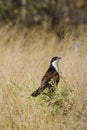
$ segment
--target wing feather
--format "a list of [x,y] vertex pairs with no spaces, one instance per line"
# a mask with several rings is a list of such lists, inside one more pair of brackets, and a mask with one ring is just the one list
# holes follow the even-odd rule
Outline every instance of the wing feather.
[[48,87],[49,88],[51,87],[51,83],[50,85],[49,83],[52,78],[54,81],[55,83],[56,81],[56,85],[59,81],[59,76],[58,71],[57,73],[54,69],[50,68],[49,68],[43,77],[41,81],[41,86],[36,90],[32,93],[32,96],[36,97],[37,96],[46,88]]
[[45,86],[47,84],[48,85],[51,79],[55,80],[53,81],[57,83],[59,82],[59,76],[58,72],[54,71],[50,71],[48,70],[43,77],[41,81],[41,86]]

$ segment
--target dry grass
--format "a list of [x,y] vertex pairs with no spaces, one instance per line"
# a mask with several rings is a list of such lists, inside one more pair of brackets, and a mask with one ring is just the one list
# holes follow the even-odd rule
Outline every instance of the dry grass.
[[[0,27],[0,130],[86,130],[87,128],[87,34],[85,29],[83,32],[78,33],[78,35],[74,40],[72,34],[67,33],[63,41],[59,41],[59,39],[51,32],[43,29],[43,30],[37,27],[33,29],[28,30],[25,28],[7,26],[3,27]],[[70,85],[75,87],[73,89],[77,92],[71,109],[67,111],[67,115],[63,115],[63,107],[59,108],[58,112],[53,116],[51,112],[53,108],[49,106],[44,105],[40,105],[39,101],[40,97],[36,98],[32,98],[30,95],[35,88],[40,85],[40,80],[48,66],[50,58],[56,55],[61,55],[62,59],[59,65],[60,71],[64,80],[66,80]],[[62,84],[62,78],[60,81],[59,88],[61,88]]]

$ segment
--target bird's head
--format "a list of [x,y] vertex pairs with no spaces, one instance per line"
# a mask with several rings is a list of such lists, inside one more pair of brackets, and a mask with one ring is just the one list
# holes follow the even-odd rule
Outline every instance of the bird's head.
[[54,57],[51,59],[51,64],[56,61],[58,62],[61,58],[62,57],[56,57],[58,56]]
[[51,60],[50,64],[54,67],[57,72],[58,72],[58,61],[62,58],[60,57],[56,57],[58,56],[54,57],[51,59]]

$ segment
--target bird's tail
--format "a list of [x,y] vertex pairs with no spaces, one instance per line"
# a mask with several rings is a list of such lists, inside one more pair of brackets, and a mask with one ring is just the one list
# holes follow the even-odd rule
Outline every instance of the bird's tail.
[[42,93],[44,89],[46,89],[47,86],[44,84],[44,85],[40,87],[31,94],[33,97],[36,97]]
[[39,87],[38,89],[31,94],[34,98],[35,97],[39,95],[40,95],[41,91]]

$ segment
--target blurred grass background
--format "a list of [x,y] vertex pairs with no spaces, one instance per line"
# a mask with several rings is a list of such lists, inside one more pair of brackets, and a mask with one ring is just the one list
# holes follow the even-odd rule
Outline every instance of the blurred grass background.
[[[87,69],[87,38],[86,27],[82,32],[78,30],[75,38],[71,33],[67,32],[64,39],[60,41],[60,40],[54,33],[44,29],[43,30],[39,27],[33,28],[29,30],[25,27],[21,28],[18,26],[7,25],[0,28],[0,129],[3,130],[45,130],[43,129],[50,130],[52,129],[57,130],[59,129],[64,130],[74,130],[72,129],[81,130],[86,130],[87,126]],[[59,93],[64,92],[62,82],[63,84],[63,78],[67,83],[67,87],[71,86],[71,90],[73,89],[74,91],[68,93],[68,97],[72,102],[72,97],[75,91],[74,101],[69,110],[68,108],[67,114],[63,114],[65,107],[58,106],[59,108],[53,117],[52,111],[56,108],[47,105],[46,101],[41,105],[43,97],[39,96],[38,98],[32,98],[30,95],[34,89],[35,90],[40,84],[40,81],[48,66],[50,61],[51,57],[57,55],[63,57],[59,64],[59,70],[62,77],[59,84],[58,89]],[[69,101],[66,105],[66,109],[70,105]],[[68,92],[68,89],[65,90]]]
[[[84,0],[77,0],[79,1],[71,0],[37,0],[33,1],[27,0],[18,0],[20,1],[7,0],[5,1],[1,0],[0,3],[0,130],[87,130],[87,12],[87,2]],[[38,86],[39,88],[41,79],[48,67],[50,60],[54,56],[61,56],[62,58],[59,64],[60,81],[58,87],[54,87],[54,94],[47,93],[47,95],[43,94],[36,98],[31,97],[31,94]]]

